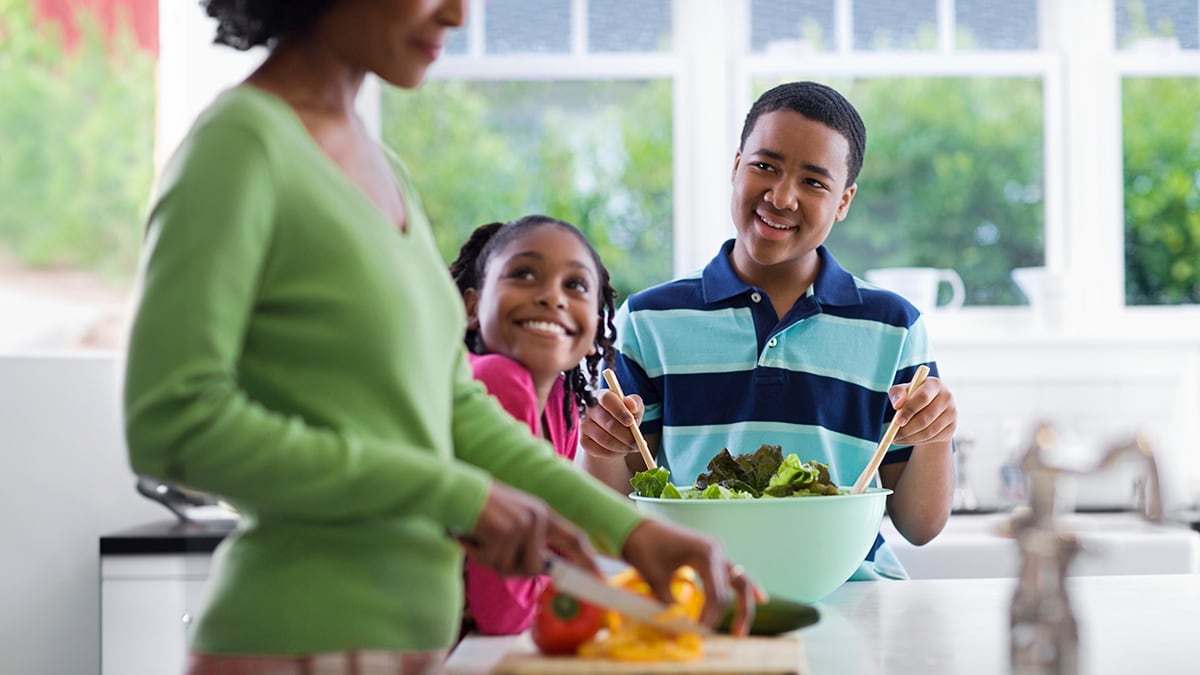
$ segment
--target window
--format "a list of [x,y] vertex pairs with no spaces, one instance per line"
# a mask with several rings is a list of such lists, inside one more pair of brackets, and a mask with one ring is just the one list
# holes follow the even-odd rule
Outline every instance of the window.
[[134,274],[141,236],[140,215],[151,184],[155,98],[154,77],[157,42],[155,2],[9,2],[0,23],[0,136],[4,139],[0,157],[0,345],[0,350],[115,346],[121,343],[125,299]]
[[1141,313],[1116,324],[1141,324],[1132,332],[1151,333],[1150,324],[1195,332],[1200,323],[1200,120],[1194,113],[1200,103],[1198,4],[1190,0],[1114,0],[1086,5],[1030,0],[999,5],[981,0],[941,0],[907,4],[902,16],[881,0],[750,0],[745,58],[746,104],[768,86],[789,79],[814,79],[838,86],[857,104],[868,126],[868,152],[850,218],[833,229],[829,246],[851,270],[861,275],[867,267],[913,265],[958,268],[966,285],[968,311],[937,319],[967,335],[981,335],[1021,317],[996,310],[1032,302],[1012,280],[1014,268],[1044,267],[1061,310],[1055,330],[1080,335],[1119,331],[1112,318],[1152,306],[1171,306],[1173,312]]
[[672,276],[672,169],[663,158],[671,156],[671,92],[669,80],[434,81],[417,93],[389,89],[383,96],[382,133],[384,140],[410,162],[420,162],[414,175],[443,256],[451,261],[474,228],[488,222],[509,220],[534,212],[564,219],[580,228],[598,250],[621,297]]
[[980,1],[940,2],[929,0],[900,6],[880,0],[845,2],[808,0],[802,8],[785,0],[751,0],[749,33],[752,37],[746,63],[750,101],[770,86],[789,80],[813,79],[832,85],[853,101],[866,123],[868,144],[858,192],[847,220],[836,225],[826,243],[845,268],[860,276],[877,267],[922,266],[957,269],[964,282],[967,306],[1017,305],[1027,302],[1010,277],[1011,269],[1045,264],[1046,200],[1046,86],[1056,63],[1038,49],[1038,8],[1034,0],[997,5]]
[[826,244],[841,263],[860,277],[870,268],[920,266],[957,269],[964,282],[966,306],[1013,305],[1026,301],[1010,280],[1011,269],[1044,264],[1043,87],[1039,77],[948,77],[865,77],[834,85],[856,104],[867,128],[868,150],[849,218],[835,226]]
[[1120,93],[1123,179],[1124,261],[1124,301],[1131,306],[1200,304],[1200,121],[1195,111],[1200,110],[1200,88],[1198,3],[1178,0],[1117,0],[1116,5],[1116,32],[1121,80]]
[[[577,223],[595,241],[622,295],[704,265],[733,232],[729,214],[729,174],[744,114],[757,94],[780,80],[813,79],[839,87],[857,104],[868,125],[867,157],[853,209],[828,242],[840,260],[860,276],[871,267],[915,265],[956,268],[966,284],[967,307],[932,317],[939,335],[972,339],[1034,325],[1027,298],[1010,277],[1014,268],[1044,267],[1063,309],[1054,330],[1066,335],[1200,335],[1200,80],[1200,17],[1194,0],[1097,0],[1083,4],[1045,0],[917,0],[900,11],[888,0],[469,0],[468,25],[453,34],[420,93],[367,87],[359,110],[412,167],[447,259],[471,229],[485,222],[541,211]],[[140,240],[144,207],[153,173],[218,89],[240,79],[263,57],[211,46],[212,24],[194,4],[159,2],[162,50],[142,33],[156,0],[29,1],[13,3],[0,24],[6,51],[0,63],[0,118],[6,145],[0,165],[0,350],[89,346],[125,300]],[[56,33],[44,7],[101,7],[96,19],[81,9]]]
[[451,260],[475,226],[541,212],[571,222],[584,231],[600,253],[621,297],[673,276],[672,77],[676,70],[672,46],[671,4],[668,0],[585,3],[566,0],[493,0],[472,4],[467,25],[418,93],[388,88],[382,94],[381,130],[384,141],[421,169],[413,171],[444,257]]

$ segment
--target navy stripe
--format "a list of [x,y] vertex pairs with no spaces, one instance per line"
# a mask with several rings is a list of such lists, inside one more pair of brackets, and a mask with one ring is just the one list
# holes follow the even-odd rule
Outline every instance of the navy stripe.
[[663,419],[666,426],[696,426],[755,421],[776,422],[823,427],[842,434],[873,441],[878,439],[882,428],[892,415],[886,398],[873,391],[838,379],[784,369],[760,367],[754,370],[718,373],[669,375],[652,380],[652,386],[668,402]]
[[874,562],[876,553],[884,543],[884,539],[881,534],[877,533],[876,537],[868,554],[866,555],[865,560],[869,562]]
[[920,313],[912,304],[896,302],[897,296],[888,291],[871,287],[859,287],[862,303],[857,305],[824,306],[823,311],[832,315],[854,319],[869,320],[902,328],[906,328],[915,323]]
[[683,309],[702,309],[707,310],[740,307],[744,304],[730,297],[722,302],[710,304],[705,302],[703,296],[702,283],[700,278],[683,278],[664,283],[633,295],[628,299],[629,311]]

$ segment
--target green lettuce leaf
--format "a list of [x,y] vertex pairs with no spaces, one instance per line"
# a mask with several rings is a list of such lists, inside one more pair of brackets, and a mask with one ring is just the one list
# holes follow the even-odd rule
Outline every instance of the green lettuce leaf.
[[785,459],[763,493],[773,497],[801,496],[806,495],[834,495],[839,493],[837,486],[832,482],[827,465],[817,461],[801,462],[796,454],[789,454]]
[[630,483],[636,495],[646,497],[657,498],[661,496],[665,488],[669,483],[669,471],[661,466],[636,473],[631,479]]
[[736,460],[744,469],[748,477],[747,483],[753,487],[756,495],[768,486],[771,479],[776,474],[784,459],[781,446],[763,444],[755,452],[736,456]]
[[750,494],[743,492],[732,490],[722,485],[715,484],[709,486],[700,492],[699,498],[704,499],[739,499],[754,498]]
[[748,493],[756,497],[767,487],[783,461],[781,446],[763,444],[755,452],[734,456],[725,447],[709,461],[706,472],[696,478],[695,487],[705,489],[712,485],[721,485],[728,488]]
[[812,482],[818,478],[820,472],[809,464],[801,462],[796,454],[792,453],[786,456],[776,472],[769,480],[767,487],[786,486],[790,485],[795,486]]

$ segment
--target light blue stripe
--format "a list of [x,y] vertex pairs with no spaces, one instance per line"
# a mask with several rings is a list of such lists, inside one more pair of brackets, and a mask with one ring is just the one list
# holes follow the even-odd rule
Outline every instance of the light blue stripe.
[[876,448],[874,443],[818,427],[774,422],[747,422],[734,424],[679,427],[668,427],[663,430],[662,447],[671,459],[670,467],[673,482],[687,485],[693,483],[696,476],[706,471],[708,461],[725,447],[734,455],[752,452],[763,444],[780,445],[785,455],[795,453],[802,461],[817,460],[829,465],[833,479],[840,485],[853,484]]
[[[706,311],[687,309],[659,310],[640,310],[632,312],[618,337],[618,349],[638,361],[648,376],[654,378],[665,375],[730,372],[754,369],[757,360],[754,321],[749,308]],[[664,365],[662,358],[669,358],[671,363]]]
[[[819,316],[797,323],[776,336],[777,346],[765,349],[760,365],[829,377],[881,392],[892,385],[895,371],[934,360],[926,340],[914,340],[914,335],[908,330],[879,322],[826,315]],[[898,361],[884,361],[881,355],[899,355]],[[912,352],[912,346],[926,344],[926,349]]]
[[767,351],[771,358],[763,358],[763,365],[816,374],[841,380],[876,391],[884,391],[891,385],[897,363],[880,357],[901,354],[907,333],[905,329],[867,320],[851,319],[823,314],[791,326],[777,336],[778,346]]
[[910,368],[925,363],[935,363],[936,359],[932,343],[927,332],[927,326],[924,316],[920,316],[909,329],[909,333],[904,345],[904,353],[900,356],[899,368]]
[[663,407],[661,403],[657,403],[653,404],[649,404],[645,405],[643,415],[643,423],[650,421],[661,419],[662,415]]

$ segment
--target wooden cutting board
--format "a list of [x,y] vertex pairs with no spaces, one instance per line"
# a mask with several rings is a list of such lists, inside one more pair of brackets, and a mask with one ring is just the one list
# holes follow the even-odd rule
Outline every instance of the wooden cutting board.
[[493,671],[494,675],[580,675],[584,674],[703,675],[715,674],[740,675],[811,675],[802,641],[797,636],[775,637],[750,637],[738,639],[721,635],[705,638],[705,655],[703,660],[692,662],[625,662],[574,657],[552,657],[539,654],[527,634],[515,642]]

